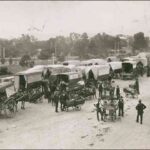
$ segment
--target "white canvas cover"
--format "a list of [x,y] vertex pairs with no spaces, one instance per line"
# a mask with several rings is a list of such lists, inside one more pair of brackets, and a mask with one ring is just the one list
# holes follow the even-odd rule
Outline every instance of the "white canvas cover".
[[111,62],[109,63],[113,70],[121,69],[122,67],[122,62],[118,61],[119,62]]
[[79,77],[78,73],[73,73],[75,74],[70,74],[69,77],[69,79],[78,79]]
[[96,65],[90,66],[85,69],[85,74],[87,79],[88,78],[88,74],[91,69],[93,73],[95,78],[96,79],[101,76],[106,75],[110,74],[109,73],[110,68],[109,64],[105,64],[107,65]]
[[80,65],[82,66],[86,66],[99,65],[104,65],[108,62],[106,60],[102,59],[88,59],[90,60],[81,61]]
[[41,79],[41,73],[37,73],[35,74],[30,74],[25,76],[26,78],[27,83],[33,83],[31,82],[41,81],[42,77]]
[[107,65],[102,65],[99,67],[98,74],[99,78],[101,76],[108,75],[110,70],[110,68],[109,64]]
[[126,62],[122,62],[122,64],[127,63],[128,63],[133,65],[133,69],[137,68],[136,67],[136,64],[138,64],[134,61],[124,61]]
[[20,90],[19,89],[19,76],[15,76],[14,85],[16,91]]
[[79,78],[82,78],[83,74],[82,76],[82,69],[78,66],[73,65],[69,65],[65,67],[71,70],[69,71],[72,72],[77,72],[79,76]]

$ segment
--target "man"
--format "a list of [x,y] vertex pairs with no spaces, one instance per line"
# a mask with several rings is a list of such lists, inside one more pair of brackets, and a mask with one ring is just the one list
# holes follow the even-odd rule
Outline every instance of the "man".
[[105,80],[102,84],[103,91],[102,92],[102,96],[103,94],[105,98],[106,96],[106,94],[107,88]]
[[147,69],[147,77],[149,77],[150,75],[150,66],[148,64]]
[[96,87],[93,85],[92,87],[93,99],[96,98],[97,98],[96,95]]
[[102,104],[100,103],[101,99],[99,97],[98,102],[97,104],[94,104],[96,108],[97,114],[97,120],[100,121],[99,117],[99,113],[101,116],[101,121],[104,121],[104,111],[100,105]]
[[119,100],[118,104],[119,112],[118,116],[122,116],[123,118],[124,114],[124,101],[122,95],[121,98]]
[[114,97],[115,89],[116,87],[114,79],[111,83],[111,87],[110,85],[112,92],[111,90],[112,97]]
[[53,100],[55,89],[56,91],[56,85],[53,84],[55,83],[51,83],[50,85],[49,83],[50,94],[49,95],[50,101],[52,104],[53,106],[54,98]]
[[137,117],[136,122],[139,122],[139,116],[140,118],[140,122],[142,125],[143,117],[144,110],[146,107],[141,101],[140,99],[139,102],[139,103],[136,107],[137,113]]
[[60,86],[59,84],[60,87],[61,92],[62,91],[66,91],[67,84],[62,80],[61,82],[60,80]]
[[111,86],[110,87],[110,99],[113,99],[114,97],[114,95],[115,87]]
[[69,100],[68,94],[67,93],[63,91],[60,97],[61,108],[60,106],[62,112],[63,110],[64,112],[66,105],[66,101]]
[[58,108],[59,100],[59,93],[57,89],[54,93],[54,98],[55,108],[55,112],[58,112]]
[[109,74],[108,80],[109,82],[109,84],[111,84],[112,78],[112,74]]
[[135,89],[137,92],[137,94],[140,94],[139,89],[139,82],[138,78],[136,78],[135,85]]
[[117,99],[119,99],[120,95],[120,89],[118,85],[117,84],[116,93]]
[[99,91],[99,97],[102,98],[102,94],[103,90],[102,82],[100,82],[99,85],[98,89]]

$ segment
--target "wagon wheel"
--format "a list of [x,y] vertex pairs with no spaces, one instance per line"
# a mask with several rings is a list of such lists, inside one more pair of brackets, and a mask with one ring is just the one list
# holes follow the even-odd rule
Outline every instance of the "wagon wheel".
[[38,103],[43,103],[42,97],[40,97],[38,101],[40,102]]
[[133,98],[137,98],[136,99],[138,98],[138,94],[136,92],[133,96]]
[[12,118],[15,114],[16,110],[15,112],[15,107],[16,103],[14,101],[12,102],[6,103],[4,107],[4,111],[7,118],[8,117]]
[[9,107],[5,105],[3,108],[4,116],[7,117],[11,117],[9,118],[13,117],[11,115],[11,111],[7,108]]
[[116,113],[116,109],[114,112],[114,119],[115,121],[117,117]]
[[67,106],[65,110],[67,113],[69,110]]
[[79,111],[81,110],[81,106],[77,106],[79,105],[75,106],[75,109]]
[[127,92],[125,96],[127,97],[125,98],[128,98],[129,94]]
[[78,106],[78,110],[80,111],[81,110],[81,106]]

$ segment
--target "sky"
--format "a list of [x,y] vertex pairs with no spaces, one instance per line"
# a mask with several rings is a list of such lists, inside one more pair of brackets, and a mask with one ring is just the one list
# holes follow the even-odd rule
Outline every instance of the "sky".
[[33,35],[40,40],[46,40],[52,37],[60,35],[67,36],[72,32],[80,33],[87,32],[90,37],[98,33],[102,33],[104,32],[112,35],[123,34],[128,35],[132,35],[138,32],[144,32],[146,36],[150,36],[150,1],[88,1],[0,1],[0,38],[8,38],[8,39],[20,37],[22,34],[26,34]]

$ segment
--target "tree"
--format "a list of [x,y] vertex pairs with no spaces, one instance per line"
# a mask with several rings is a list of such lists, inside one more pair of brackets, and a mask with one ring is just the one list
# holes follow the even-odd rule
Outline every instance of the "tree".
[[47,49],[45,49],[41,51],[40,54],[38,58],[44,60],[50,58],[50,52],[49,51],[51,50]]
[[20,65],[24,67],[25,66],[29,66],[30,65],[31,57],[30,56],[26,54],[27,55],[23,55],[20,61]]
[[1,58],[1,63],[4,64],[5,64],[5,58]]
[[146,38],[144,37],[144,33],[143,32],[139,32],[139,33],[134,34],[134,39],[133,46],[133,50],[141,50],[147,48],[148,44]]
[[12,57],[10,57],[9,60],[9,61],[10,66],[13,62]]

